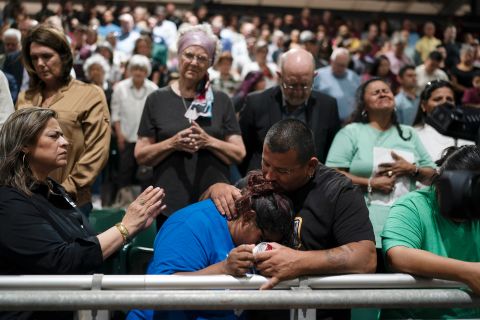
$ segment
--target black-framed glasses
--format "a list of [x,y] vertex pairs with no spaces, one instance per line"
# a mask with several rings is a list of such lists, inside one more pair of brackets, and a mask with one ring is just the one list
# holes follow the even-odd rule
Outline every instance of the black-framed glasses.
[[269,170],[271,170],[277,174],[280,175],[290,175],[296,170],[302,167],[302,165],[299,165],[293,168],[280,168],[271,166],[271,165],[264,160],[262,159],[261,165],[262,163],[262,168]]

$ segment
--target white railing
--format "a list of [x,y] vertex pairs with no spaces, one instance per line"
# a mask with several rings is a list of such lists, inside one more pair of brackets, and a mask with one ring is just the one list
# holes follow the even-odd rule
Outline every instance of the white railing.
[[229,276],[119,275],[21,276],[0,276],[0,310],[72,310],[89,309],[122,310],[135,308],[148,309],[203,309],[217,310],[240,309],[307,309],[358,308],[363,307],[376,308],[435,307],[440,306],[444,308],[457,307],[469,308],[480,307],[480,298],[474,295],[461,283],[443,280],[419,278],[404,274],[371,274],[367,275],[344,275],[300,278],[280,283],[275,290],[262,291],[256,290],[269,279],[256,275],[251,277],[237,278]]

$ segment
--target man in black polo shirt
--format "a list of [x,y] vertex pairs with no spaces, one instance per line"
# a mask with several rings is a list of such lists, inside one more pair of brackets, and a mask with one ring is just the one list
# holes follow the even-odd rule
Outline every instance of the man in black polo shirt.
[[[345,176],[321,164],[315,156],[313,136],[311,131],[301,120],[287,119],[279,122],[272,126],[266,136],[263,148],[262,161],[262,172],[267,179],[276,182],[292,200],[296,214],[295,223],[295,249],[289,248],[273,243],[273,250],[256,254],[257,268],[261,274],[271,278],[261,289],[271,289],[280,281],[307,275],[351,273],[374,273],[376,268],[376,256],[373,230],[363,196]],[[233,201],[241,194],[236,187],[225,184],[216,184],[211,186],[205,195],[211,197],[220,211],[228,216],[235,214]],[[348,310],[317,310],[317,318],[325,318],[342,319],[348,317]]]

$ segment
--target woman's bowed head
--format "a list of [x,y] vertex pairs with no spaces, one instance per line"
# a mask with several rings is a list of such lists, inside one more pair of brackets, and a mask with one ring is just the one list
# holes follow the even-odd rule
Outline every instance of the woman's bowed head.
[[242,190],[242,196],[236,200],[235,204],[238,214],[237,218],[228,222],[229,228],[233,241],[237,247],[232,249],[224,263],[225,270],[224,273],[238,276],[242,276],[251,271],[254,266],[255,259],[253,250],[256,244],[266,241],[270,243],[271,248],[276,248],[278,243],[291,246],[293,238],[293,221],[294,215],[290,201],[287,197],[280,193],[274,183],[265,180],[261,171],[251,171],[247,177],[247,184]]

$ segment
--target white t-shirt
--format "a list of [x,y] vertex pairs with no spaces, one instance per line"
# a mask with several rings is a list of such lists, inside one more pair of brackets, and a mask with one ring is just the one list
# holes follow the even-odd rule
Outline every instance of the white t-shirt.
[[136,89],[133,84],[131,78],[129,78],[119,82],[115,87],[112,95],[111,106],[111,118],[113,123],[119,121],[122,132],[128,142],[133,143],[137,141],[137,134],[146,99],[149,94],[158,89],[158,86],[146,78],[143,85],[140,89]]
[[6,120],[10,114],[14,112],[14,107],[11,94],[9,88],[8,81],[6,77],[2,71],[0,71],[0,128]]
[[441,134],[431,126],[426,124],[422,127],[415,127],[422,143],[429,154],[433,161],[435,161],[441,158],[444,149],[448,147],[455,146],[473,145],[475,142],[459,139],[455,139],[451,137],[447,136]]

